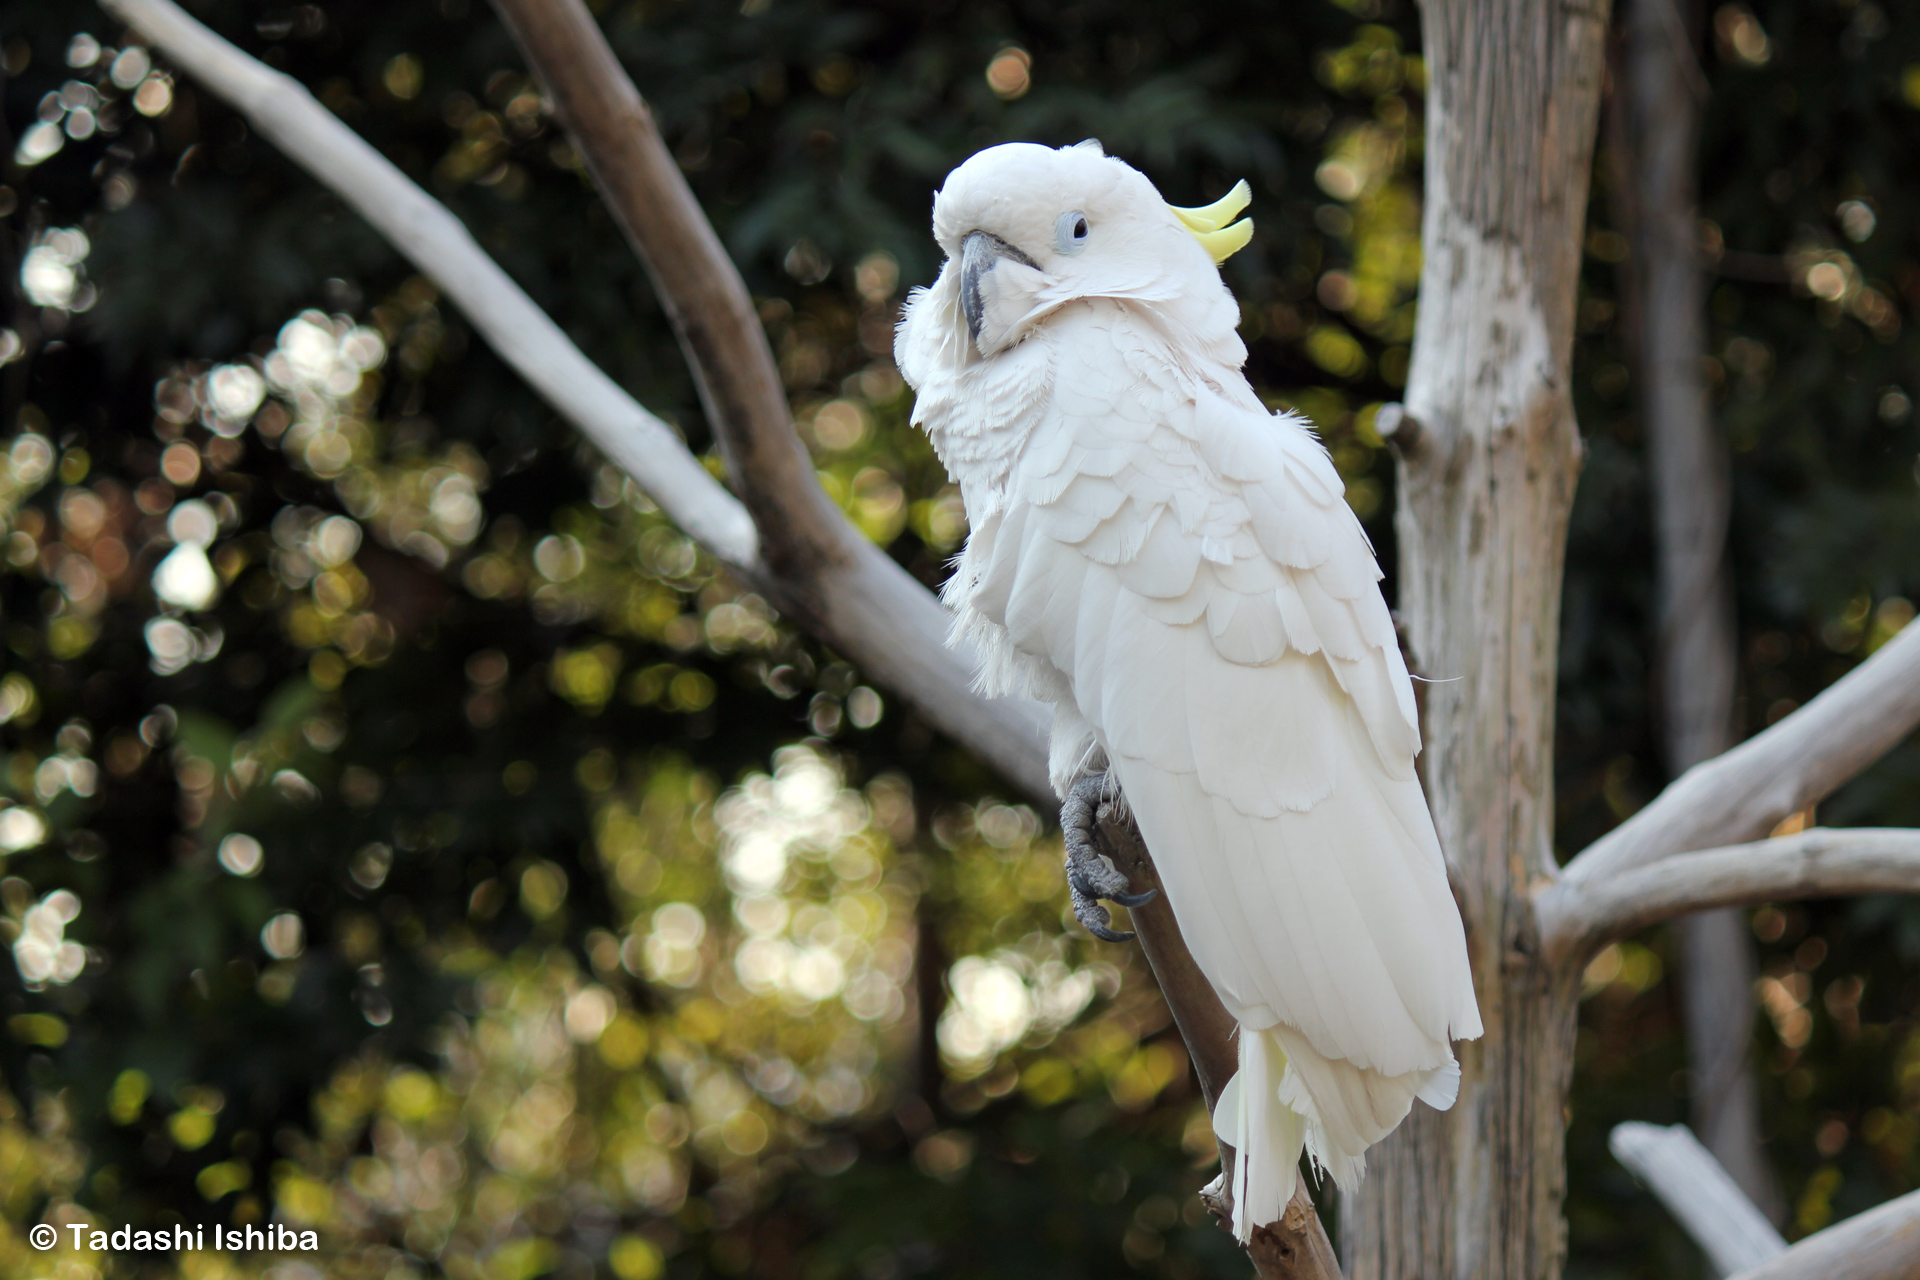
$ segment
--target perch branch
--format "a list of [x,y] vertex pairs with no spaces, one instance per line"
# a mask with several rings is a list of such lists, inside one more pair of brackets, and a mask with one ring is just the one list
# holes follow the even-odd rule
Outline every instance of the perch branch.
[[1690,769],[1647,806],[1577,856],[1564,870],[1562,883],[1585,890],[1606,883],[1625,873],[1688,850],[1761,837],[1786,817],[1822,799],[1866,768],[1920,726],[1920,626],[1909,626],[1835,684],[1771,728],[1735,748]]
[[1679,855],[1599,881],[1576,885],[1565,881],[1541,889],[1536,899],[1541,936],[1548,953],[1570,966],[1582,963],[1606,941],[1666,919],[1711,908],[1784,900],[1874,892],[1920,892],[1920,829],[1817,829],[1746,844]]
[[1619,1161],[1644,1182],[1706,1254],[1717,1276],[1728,1276],[1769,1261],[1786,1251],[1786,1242],[1725,1169],[1685,1125],[1664,1126],[1629,1121],[1613,1128],[1608,1147]]
[[1920,1268],[1920,1192],[1912,1192],[1806,1237],[1773,1260],[1737,1274],[1732,1280],[1913,1280]]
[[[1192,958],[1137,826],[1121,805],[1107,802],[1098,809],[1096,830],[1100,845],[1136,893],[1154,891],[1153,900],[1129,912],[1132,927],[1188,1049],[1210,1115],[1221,1091],[1237,1070],[1236,1023]],[[1261,1280],[1341,1280],[1334,1251],[1302,1178],[1279,1221],[1256,1229],[1247,1254]],[[1221,1175],[1201,1195],[1221,1226],[1231,1229],[1233,1148],[1221,1143]]]
[[818,570],[809,578],[783,577],[796,561],[786,548],[796,529],[775,517],[760,537],[753,519],[782,511],[820,514],[808,537],[826,537],[825,517],[811,505],[819,491],[790,435],[785,455],[762,439],[748,451],[756,461],[738,481],[756,505],[752,513],[716,482],[673,432],[589,361],[481,248],[457,218],[318,103],[298,82],[259,63],[193,19],[170,0],[102,0],[102,6],[246,118],[252,126],[357,211],[452,299],[503,359],[637,482],[674,522],[737,575],[903,700],[916,705],[931,723],[976,752],[1032,797],[1049,807],[1042,708],[1024,700],[983,701],[971,691],[972,655],[945,648],[946,614],[929,593],[881,552],[846,529],[841,561],[798,558]]

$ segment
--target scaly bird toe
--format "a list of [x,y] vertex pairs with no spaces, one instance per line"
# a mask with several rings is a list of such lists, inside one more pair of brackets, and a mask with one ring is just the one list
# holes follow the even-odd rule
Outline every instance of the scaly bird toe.
[[1112,942],[1130,941],[1135,935],[1110,929],[1110,914],[1097,900],[1103,898],[1133,909],[1152,901],[1156,891],[1133,894],[1126,876],[1098,849],[1094,835],[1098,806],[1107,794],[1108,780],[1104,774],[1081,779],[1071,788],[1062,806],[1061,818],[1067,854],[1066,870],[1075,916],[1093,936]]

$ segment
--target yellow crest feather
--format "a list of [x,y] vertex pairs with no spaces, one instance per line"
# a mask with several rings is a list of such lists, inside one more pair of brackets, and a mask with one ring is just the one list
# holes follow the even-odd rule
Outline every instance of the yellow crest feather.
[[1236,223],[1232,221],[1251,201],[1250,186],[1244,179],[1218,200],[1207,206],[1190,208],[1168,205],[1170,209],[1206,250],[1217,265],[1250,243],[1254,227],[1250,218]]

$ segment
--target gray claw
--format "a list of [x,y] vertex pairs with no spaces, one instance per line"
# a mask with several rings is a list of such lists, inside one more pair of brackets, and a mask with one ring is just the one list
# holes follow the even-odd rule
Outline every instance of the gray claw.
[[1132,909],[1149,903],[1157,894],[1153,889],[1141,894],[1130,894],[1127,878],[1098,849],[1092,836],[1098,805],[1107,787],[1107,778],[1100,776],[1086,778],[1075,784],[1062,806],[1061,818],[1067,851],[1066,870],[1075,917],[1093,936],[1109,942],[1125,942],[1136,935],[1110,929],[1111,914],[1097,900],[1105,898]]

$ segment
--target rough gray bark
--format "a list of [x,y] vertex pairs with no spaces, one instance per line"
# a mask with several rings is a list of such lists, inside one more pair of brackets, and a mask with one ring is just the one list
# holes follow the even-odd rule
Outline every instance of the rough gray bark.
[[1543,5],[1527,0],[1426,0],[1422,18],[1429,87],[1421,302],[1405,409],[1419,425],[1417,444],[1403,452],[1396,526],[1401,562],[1399,606],[1422,674],[1447,681],[1427,688],[1425,784],[1462,899],[1486,1037],[1461,1047],[1460,1101],[1446,1114],[1422,1107],[1369,1157],[1369,1175],[1339,1215],[1347,1263],[1354,1280],[1552,1280],[1564,1261],[1564,1107],[1570,1080],[1574,1006],[1569,978],[1542,958],[1529,893],[1535,880],[1552,877],[1552,757],[1556,654],[1565,527],[1582,452],[1568,390],[1575,288],[1605,53],[1608,4]]
[[[1700,15],[1691,0],[1631,0],[1621,8],[1612,109],[1615,207],[1631,250],[1620,271],[1654,508],[1657,610],[1654,674],[1655,716],[1670,777],[1732,747],[1738,653],[1728,541],[1731,477],[1727,452],[1711,413],[1704,371],[1706,281],[1698,246],[1696,171],[1706,85],[1694,51]],[[1682,960],[1679,974],[1691,1080],[1693,1130],[1747,1195],[1776,1220],[1784,1207],[1762,1147],[1757,1086],[1749,1062],[1757,971],[1756,947],[1741,912],[1722,908],[1676,921]]]

